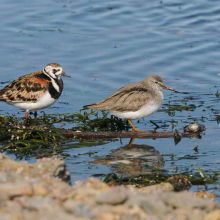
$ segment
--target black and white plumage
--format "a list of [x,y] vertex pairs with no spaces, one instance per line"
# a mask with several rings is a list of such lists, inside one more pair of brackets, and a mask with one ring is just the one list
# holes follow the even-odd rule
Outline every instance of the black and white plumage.
[[28,111],[35,111],[35,119],[37,116],[37,111],[43,109],[47,108],[53,105],[61,95],[63,88],[63,82],[61,76],[71,77],[64,73],[60,64],[54,63],[50,63],[41,71],[39,71],[22,76],[12,82],[0,91],[0,101],[4,101],[8,104],[12,105],[22,110],[25,110],[25,117],[28,118]]

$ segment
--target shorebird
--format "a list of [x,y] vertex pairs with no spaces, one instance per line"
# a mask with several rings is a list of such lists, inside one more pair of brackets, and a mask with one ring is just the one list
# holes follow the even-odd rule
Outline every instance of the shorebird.
[[142,81],[124,86],[115,92],[105,99],[95,103],[88,105],[83,106],[84,109],[92,109],[107,110],[112,114],[118,117],[123,119],[127,119],[130,124],[135,132],[147,132],[136,129],[131,120],[143,118],[148,116],[152,114],[157,111],[160,107],[164,98],[161,89],[165,89],[177,92],[184,93],[165,86],[161,77],[157,75],[150,75]]
[[18,109],[25,110],[25,118],[28,118],[28,111],[34,111],[35,118],[37,118],[37,111],[43,109],[47,108],[53,105],[57,100],[61,94],[63,89],[63,82],[61,76],[71,77],[64,73],[60,64],[54,63],[49,63],[43,70],[27,74],[20,77],[12,82],[0,91],[0,101],[4,101],[8,104],[12,105],[18,108]]

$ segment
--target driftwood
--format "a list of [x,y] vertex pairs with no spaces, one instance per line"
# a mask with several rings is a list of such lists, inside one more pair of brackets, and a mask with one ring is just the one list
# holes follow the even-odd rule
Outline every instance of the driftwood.
[[[61,134],[68,138],[74,138],[93,139],[112,138],[119,138],[117,137],[124,138],[142,138],[146,139],[167,138],[176,137],[175,134],[175,132],[145,132],[141,133],[135,132],[74,132],[70,130],[65,131],[67,132],[62,132]],[[195,138],[199,139],[201,138],[200,133],[181,133],[181,137]]]

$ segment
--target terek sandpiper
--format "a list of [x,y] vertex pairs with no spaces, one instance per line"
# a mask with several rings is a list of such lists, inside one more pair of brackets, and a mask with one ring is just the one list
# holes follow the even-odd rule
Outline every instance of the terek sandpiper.
[[134,131],[139,132],[144,132],[146,131],[137,130],[133,124],[131,120],[143,118],[148,116],[152,114],[157,111],[160,107],[164,98],[161,89],[165,89],[177,92],[184,93],[165,86],[161,77],[157,75],[150,75],[142,81],[136,83],[130,84],[121,88],[105,99],[95,103],[88,105],[82,107],[85,109],[92,109],[107,110],[112,114],[118,117],[123,119],[127,119],[131,125]]

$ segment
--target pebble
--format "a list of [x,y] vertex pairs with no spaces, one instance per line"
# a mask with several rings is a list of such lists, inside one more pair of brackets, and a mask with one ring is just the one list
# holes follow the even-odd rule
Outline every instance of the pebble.
[[197,197],[210,198],[214,198],[218,197],[218,196],[210,192],[202,191],[198,192],[195,193]]
[[138,189],[140,193],[144,194],[148,194],[153,191],[158,190],[169,191],[173,191],[175,190],[172,184],[168,182],[164,182],[166,183],[162,183],[149,186],[140,188]]
[[13,198],[19,196],[32,196],[33,194],[33,190],[30,184],[28,183],[19,183],[21,184],[13,183],[0,183],[0,195],[9,197],[8,198],[8,199]]
[[75,216],[80,217],[88,218],[88,219],[92,217],[93,215],[93,208],[90,204],[82,203],[77,203],[73,206],[72,211],[72,212]]
[[190,124],[184,127],[184,131],[187,132],[202,132],[206,130],[206,127],[203,125],[198,124],[196,123],[192,123],[194,124]]
[[121,204],[126,201],[127,197],[127,195],[126,190],[122,190],[124,189],[120,187],[115,186],[117,187],[112,187],[111,190],[102,193],[97,196],[96,197],[95,199],[96,203],[101,204],[107,204],[114,205]]
[[142,200],[141,206],[147,214],[153,215],[156,216],[161,217],[168,213],[169,211],[169,210],[165,204],[161,199],[162,198],[157,197],[153,197],[148,195],[148,197],[147,195],[143,201]]
[[204,220],[219,220],[220,218],[220,210],[217,210],[213,211],[209,213],[205,216]]
[[[191,193],[187,192],[179,192],[178,194],[176,193],[172,193],[172,196],[170,195],[171,193],[163,193],[161,196],[161,197],[165,204],[166,204],[176,209],[177,208],[183,208],[186,210],[192,210],[196,208],[201,208],[207,211],[211,211],[218,207],[217,203],[215,201],[199,198],[201,197],[192,196]],[[179,199],[180,198],[182,199]]]

